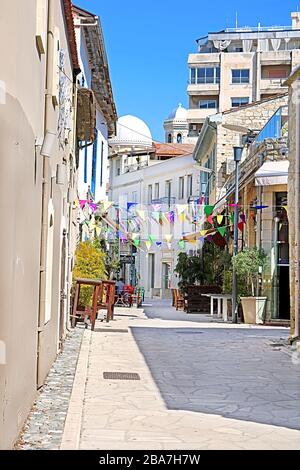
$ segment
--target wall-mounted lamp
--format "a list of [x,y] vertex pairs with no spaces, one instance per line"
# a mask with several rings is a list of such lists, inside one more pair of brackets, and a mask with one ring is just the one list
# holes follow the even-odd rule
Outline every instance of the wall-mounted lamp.
[[46,131],[46,132],[42,145],[41,151],[41,155],[46,157],[49,158],[52,156],[54,145],[57,138],[57,134],[52,132]]

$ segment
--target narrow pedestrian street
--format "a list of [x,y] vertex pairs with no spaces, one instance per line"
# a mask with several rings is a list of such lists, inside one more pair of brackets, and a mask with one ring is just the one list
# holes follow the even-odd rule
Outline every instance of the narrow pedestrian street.
[[[176,312],[170,305],[170,301],[151,300],[141,309],[116,308],[115,321],[107,324],[98,320],[94,333],[89,328],[84,331],[69,407],[61,442],[60,449],[172,449],[300,449],[300,387],[299,366],[293,363],[290,351],[285,345],[288,334],[288,329],[278,328],[225,324],[207,315],[188,315],[183,312]],[[125,373],[134,375],[109,378],[109,373]],[[54,386],[51,395],[47,395],[48,401],[58,396]],[[26,436],[30,442],[30,425]]]

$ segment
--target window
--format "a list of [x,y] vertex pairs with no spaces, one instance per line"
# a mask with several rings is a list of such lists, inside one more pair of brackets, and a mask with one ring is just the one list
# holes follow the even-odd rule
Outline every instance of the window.
[[116,176],[120,176],[121,172],[121,161],[119,158],[116,162]]
[[240,98],[233,98],[231,99],[232,105],[233,109],[234,108],[249,104],[249,98],[247,97],[242,97]]
[[192,196],[193,192],[193,177],[192,175],[188,175],[187,182],[187,197],[188,197]]
[[190,80],[191,84],[216,84],[220,83],[220,67],[209,68],[203,67],[201,68],[192,68],[190,74]]
[[85,142],[84,155],[84,183],[87,183],[87,173],[88,157],[88,151],[87,142]]
[[92,166],[91,185],[91,191],[94,197],[95,197],[96,183],[96,177],[97,161],[98,141],[98,137],[97,128],[95,131],[95,135],[96,137],[93,146]]
[[101,152],[100,169],[100,187],[104,186],[103,185],[103,168],[104,152],[104,143],[102,140],[101,145]]
[[248,84],[250,81],[250,70],[248,69],[235,69],[233,70],[232,71],[232,84]]
[[168,134],[168,143],[172,143],[172,135],[170,134]]
[[182,143],[182,134],[178,133],[180,134],[177,134],[177,143],[180,144]]
[[199,108],[202,109],[216,109],[217,107],[217,101],[215,100],[200,100],[199,103]]
[[155,183],[155,199],[159,199],[159,183]]
[[171,202],[171,196],[172,186],[172,182],[170,181],[166,181],[165,194],[166,197],[168,201],[168,205],[170,208]]
[[152,185],[148,185],[148,204],[152,204],[153,195],[152,192]]
[[184,177],[180,177],[179,180],[179,199],[183,199],[184,197]]

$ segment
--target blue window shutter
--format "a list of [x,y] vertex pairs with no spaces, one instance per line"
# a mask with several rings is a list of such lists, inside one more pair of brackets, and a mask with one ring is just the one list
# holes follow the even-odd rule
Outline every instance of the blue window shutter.
[[87,142],[85,142],[84,157],[84,183],[87,183],[87,165],[88,153]]
[[93,145],[93,149],[92,166],[91,185],[91,191],[94,197],[95,197],[96,182],[96,178],[97,160],[98,140],[98,133],[96,128],[95,133],[96,137]]
[[103,168],[104,152],[104,143],[102,140],[101,145],[101,159],[100,176],[100,187],[104,186],[103,185]]

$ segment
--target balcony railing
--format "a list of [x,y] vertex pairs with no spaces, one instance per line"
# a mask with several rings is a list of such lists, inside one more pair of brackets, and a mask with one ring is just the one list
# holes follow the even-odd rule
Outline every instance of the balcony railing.
[[279,108],[275,114],[271,118],[258,135],[254,141],[252,145],[255,146],[259,145],[267,139],[278,139],[283,137],[283,126],[287,119],[288,113],[288,106],[284,106]]
[[246,26],[244,27],[230,28],[226,28],[225,32],[228,33],[235,32],[239,33],[240,32],[261,32],[280,31],[288,31],[292,30],[292,26],[278,26],[274,25],[276,26],[266,27],[259,26],[255,27],[250,27]]

